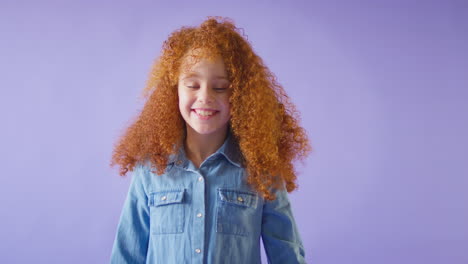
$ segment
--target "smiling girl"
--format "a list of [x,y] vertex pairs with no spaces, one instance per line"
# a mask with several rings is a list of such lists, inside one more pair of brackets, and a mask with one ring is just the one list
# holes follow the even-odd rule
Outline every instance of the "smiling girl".
[[132,179],[119,222],[111,256],[112,263],[260,263],[260,238],[262,238],[269,263],[305,263],[305,254],[287,193],[297,188],[293,161],[305,158],[311,149],[305,131],[298,123],[298,114],[282,87],[230,20],[210,17],[198,27],[184,27],[174,32],[164,43],[162,53],[155,62],[144,94],[148,98],[142,111],[115,146],[111,166],[120,165],[120,175],[132,171]]

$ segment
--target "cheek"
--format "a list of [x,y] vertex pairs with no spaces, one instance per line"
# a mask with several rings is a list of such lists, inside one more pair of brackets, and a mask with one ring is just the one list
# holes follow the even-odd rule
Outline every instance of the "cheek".
[[231,106],[231,103],[230,103],[228,98],[225,98],[222,103],[223,108],[226,110],[230,110]]
[[186,104],[187,100],[187,96],[183,93],[179,92],[178,95],[179,106],[181,107]]
[[186,112],[186,101],[184,97],[184,96],[179,94],[178,103],[180,113],[183,114]]

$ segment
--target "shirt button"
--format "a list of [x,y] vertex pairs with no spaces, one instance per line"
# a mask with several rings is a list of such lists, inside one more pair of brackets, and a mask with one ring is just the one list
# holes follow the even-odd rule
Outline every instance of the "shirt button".
[[198,179],[199,182],[202,182],[203,181],[203,177],[201,175]]
[[199,213],[197,215],[198,218],[202,217],[202,215],[203,214]]
[[162,196],[161,199],[162,201],[163,199],[163,201],[167,199],[167,197],[166,196]]
[[199,248],[195,249],[196,254],[197,253],[201,253],[201,249],[197,249]]
[[243,202],[243,198],[239,196],[237,199],[239,202]]

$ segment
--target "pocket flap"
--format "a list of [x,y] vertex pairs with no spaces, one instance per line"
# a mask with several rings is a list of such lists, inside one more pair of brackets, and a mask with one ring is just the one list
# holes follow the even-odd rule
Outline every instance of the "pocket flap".
[[234,205],[246,207],[251,207],[256,208],[257,204],[258,197],[255,193],[241,190],[229,189],[223,188],[219,188],[218,191],[221,201],[229,203]]
[[149,202],[149,206],[158,206],[177,203],[182,203],[184,195],[185,189],[178,189],[176,190],[172,189],[170,190],[165,190],[151,193],[150,196]]

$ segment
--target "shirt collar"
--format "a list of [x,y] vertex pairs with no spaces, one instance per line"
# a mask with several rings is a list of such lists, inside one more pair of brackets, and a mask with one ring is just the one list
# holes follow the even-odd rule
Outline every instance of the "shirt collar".
[[[230,130],[228,130],[228,134],[222,146],[214,153],[210,155],[207,159],[220,155],[224,156],[230,163],[240,168],[241,166],[241,154],[239,146],[234,136]],[[189,161],[185,153],[184,147],[183,146],[179,148],[178,153],[170,155],[168,164],[173,165],[180,166],[186,168],[188,167]]]

